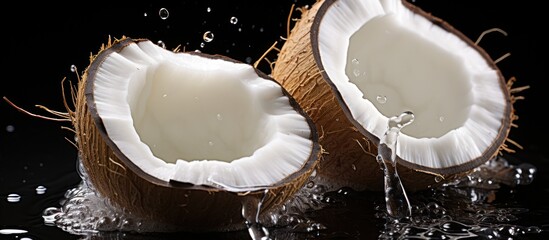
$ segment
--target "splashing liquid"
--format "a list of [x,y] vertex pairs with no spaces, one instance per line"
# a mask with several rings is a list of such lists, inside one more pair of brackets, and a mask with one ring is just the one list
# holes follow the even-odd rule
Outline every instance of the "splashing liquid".
[[411,216],[411,206],[397,171],[397,159],[396,155],[397,139],[402,128],[413,122],[414,116],[412,112],[405,112],[400,115],[389,118],[388,123],[388,129],[384,135],[380,140],[379,151],[377,158],[379,164],[384,173],[385,196],[387,212],[390,216],[400,219],[402,218]]

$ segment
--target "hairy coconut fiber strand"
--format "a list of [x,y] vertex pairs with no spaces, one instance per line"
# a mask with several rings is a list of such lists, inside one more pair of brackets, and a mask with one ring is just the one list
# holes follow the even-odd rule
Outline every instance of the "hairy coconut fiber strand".
[[[94,71],[95,64],[104,60],[105,56],[126,46],[142,40],[134,40],[125,37],[103,46],[97,55],[91,57],[91,64],[85,71],[78,84],[74,110],[68,110],[76,132],[77,144],[82,163],[90,181],[98,192],[116,206],[121,208],[138,217],[175,227],[180,230],[191,231],[226,231],[246,228],[245,220],[242,216],[242,205],[246,198],[262,198],[265,191],[260,189],[243,192],[234,192],[221,188],[185,183],[171,182],[160,180],[149,175],[132,163],[109,138],[101,119],[97,114],[92,96],[94,90],[90,81],[90,71]],[[303,184],[314,170],[315,162],[320,156],[320,148],[317,144],[313,144],[311,157],[305,164],[301,170],[281,181],[270,186],[262,206],[261,211],[265,212],[287,201]],[[316,143],[316,133],[312,132],[312,138]]]
[[[411,128],[415,135],[402,134],[402,149],[408,148],[405,156],[398,155],[398,172],[407,190],[414,191],[444,183],[441,179],[449,180],[467,173],[476,167],[493,158],[503,150],[510,150],[505,143],[515,143],[506,138],[516,118],[512,104],[515,100],[510,89],[514,79],[506,82],[492,59],[479,47],[447,23],[404,1],[378,1],[328,0],[315,2],[309,9],[301,9],[301,18],[295,24],[280,52],[271,75],[284,86],[314,121],[326,154],[320,163],[317,177],[334,190],[343,187],[349,187],[359,190],[383,190],[383,174],[376,159],[378,145],[386,119],[393,116],[385,116],[379,111],[365,111],[361,104],[368,100],[358,91],[369,86],[355,86],[339,68],[343,68],[346,54],[323,54],[326,49],[333,51],[345,51],[348,44],[336,41],[347,41],[343,35],[355,33],[347,27],[351,20],[370,21],[368,27],[379,22],[377,16],[402,17],[404,31],[434,55],[425,54],[418,60],[426,60],[424,65],[418,64],[424,76],[430,77],[424,82],[405,82],[412,85],[413,92],[406,92],[413,97],[426,97],[431,100],[438,99],[428,95],[432,91],[443,90],[449,93],[454,86],[464,89],[461,93],[471,94],[463,103],[458,96],[447,101],[451,107],[452,114],[459,114],[445,123],[455,123],[452,127],[432,129],[436,133],[424,137],[418,121]],[[463,75],[443,82],[432,77],[445,73],[439,69],[427,72],[425,65],[440,59],[458,59],[440,64]],[[381,58],[379,62],[375,56],[368,56],[370,67],[374,68],[383,63],[391,63],[391,57],[409,57],[413,55],[393,51],[387,58],[382,49],[374,48]],[[381,65],[380,76],[385,71],[397,70],[386,75],[397,76],[391,83],[401,81],[403,69],[393,69],[402,65]],[[456,48],[448,47],[444,51],[436,52],[446,46],[444,42],[467,50],[454,55]],[[487,76],[486,80],[475,71],[481,68]],[[440,89],[430,89],[429,83],[437,83]],[[408,42],[397,47],[418,47]],[[412,99],[411,105],[417,105],[418,99]],[[353,27],[359,27],[363,24],[352,22]],[[422,126],[429,127],[428,122],[424,121]],[[338,32],[339,28],[345,28],[344,33]],[[339,43],[343,46],[341,50],[336,49]],[[380,43],[385,39],[375,39]],[[338,72],[328,72],[336,68]],[[371,119],[377,122],[364,122]],[[377,126],[372,131],[371,125]],[[373,119],[372,115],[380,117]]]

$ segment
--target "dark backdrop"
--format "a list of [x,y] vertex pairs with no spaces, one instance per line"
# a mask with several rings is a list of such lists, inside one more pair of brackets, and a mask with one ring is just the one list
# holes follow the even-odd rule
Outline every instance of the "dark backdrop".
[[[254,62],[276,41],[280,41],[280,36],[286,36],[286,21],[293,2],[297,7],[315,2],[302,0],[266,1],[220,1],[183,0],[179,1],[150,1],[142,3],[123,1],[70,2],[61,4],[49,1],[27,2],[14,1],[10,7],[4,7],[0,10],[1,56],[0,73],[0,96],[5,96],[23,108],[39,114],[51,116],[33,105],[40,104],[55,110],[64,111],[61,90],[61,80],[65,78],[75,84],[77,77],[69,68],[74,64],[80,72],[88,65],[90,54],[96,52],[109,36],[116,37],[148,38],[156,42],[163,41],[170,50],[178,46],[190,50],[199,49],[203,52],[221,54],[246,62]],[[512,55],[498,64],[506,78],[517,77],[516,86],[531,86],[520,94],[526,98],[515,105],[519,128],[511,131],[510,137],[523,146],[514,156],[521,161],[532,162],[540,167],[539,174],[546,174],[546,169],[541,168],[548,161],[547,140],[549,135],[544,118],[548,102],[546,98],[548,94],[546,71],[548,60],[545,27],[542,20],[546,16],[540,2],[527,2],[488,0],[418,0],[413,2],[429,12],[445,20],[474,40],[485,30],[496,27],[508,32],[508,37],[497,33],[488,34],[480,44],[495,59],[509,52]],[[76,149],[64,138],[73,139],[71,132],[61,128],[70,124],[62,122],[55,122],[29,116],[17,111],[1,99],[0,104],[0,228],[19,228],[32,229],[35,235],[44,237],[65,236],[63,232],[53,227],[42,228],[40,214],[45,207],[56,205],[65,191],[78,183],[79,178],[76,172]],[[38,185],[43,185],[49,188],[44,198],[38,199],[30,198]],[[19,193],[22,197],[20,204],[8,204],[5,199],[8,193]],[[201,48],[202,36],[205,31],[213,31],[214,39]],[[159,8],[167,8],[170,16],[163,21],[159,15]],[[269,68],[263,63],[259,68],[269,74]],[[238,19],[237,24],[231,24],[229,19],[234,16]],[[548,191],[545,186],[539,191]],[[300,17],[297,12],[292,17]]]

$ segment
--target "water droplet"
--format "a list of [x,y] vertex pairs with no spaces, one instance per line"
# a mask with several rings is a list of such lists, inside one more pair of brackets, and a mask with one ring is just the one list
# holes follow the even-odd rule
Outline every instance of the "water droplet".
[[21,196],[17,194],[13,193],[11,195],[10,193],[7,197],[7,201],[10,202],[19,202],[21,198]]
[[238,32],[242,32],[242,28],[238,28]]
[[376,101],[381,104],[385,104],[387,101],[387,97],[385,96],[380,95],[376,96]]
[[211,141],[208,142],[209,146],[214,146],[214,143]]
[[10,132],[14,132],[15,128],[13,125],[7,125],[6,127],[6,131],[12,133]]
[[357,169],[355,164],[352,164],[352,168],[355,172]]
[[223,119],[221,114],[217,114],[217,116],[216,116],[218,120],[222,120]]
[[442,122],[446,119],[445,118],[444,116],[440,116],[439,119],[440,122]]
[[355,69],[353,70],[353,74],[355,77],[359,77],[360,75],[360,70],[359,69]]
[[43,186],[39,186],[35,189],[36,191],[36,193],[40,195],[45,193],[47,189],[47,188]]
[[203,35],[203,39],[205,42],[209,42],[213,41],[214,37],[214,34],[210,31],[206,31]]
[[264,28],[262,26],[259,30],[259,32],[264,32]]
[[166,94],[163,94],[162,97],[165,98],[169,95]]
[[32,238],[24,237],[19,240],[34,240]]
[[149,16],[148,15],[145,11],[144,16],[145,17]]
[[76,72],[77,71],[77,67],[75,65],[71,65],[70,67],[70,71],[72,72]]
[[201,44],[200,42],[200,47],[203,48],[205,47],[205,43],[203,41]]
[[313,181],[309,181],[306,185],[307,188],[313,188],[315,184]]
[[157,45],[165,49],[166,49],[166,47],[165,43],[161,40],[160,39],[157,43]]
[[212,11],[211,7],[207,7],[206,11],[208,12],[208,13]]
[[169,11],[165,8],[160,8],[159,13],[159,15],[162,20],[166,20],[169,16]]
[[4,235],[15,234],[23,234],[28,232],[29,231],[18,229],[0,229],[0,234]]
[[246,60],[246,63],[250,64],[252,62],[252,58],[250,57],[246,57],[245,62]]
[[233,17],[230,18],[230,23],[234,25],[235,24],[237,24],[238,20],[238,18],[237,18],[233,16]]
[[355,58],[356,59],[352,59],[351,63],[352,61],[352,64],[357,65],[359,64],[359,60]]

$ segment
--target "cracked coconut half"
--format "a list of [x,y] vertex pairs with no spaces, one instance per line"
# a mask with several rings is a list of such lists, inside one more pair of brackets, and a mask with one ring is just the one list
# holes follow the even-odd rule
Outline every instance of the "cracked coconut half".
[[383,176],[376,160],[378,142],[387,129],[388,119],[404,112],[413,112],[415,121],[401,130],[396,151],[399,172],[406,188],[412,191],[436,185],[439,180],[465,173],[486,162],[506,148],[508,133],[516,118],[512,104],[515,99],[511,94],[510,86],[514,79],[507,82],[490,56],[472,41],[446,22],[405,1],[397,0],[327,0],[317,2],[309,9],[302,9],[302,17],[295,25],[282,48],[273,70],[273,77],[285,87],[313,119],[321,136],[320,141],[327,154],[320,164],[318,177],[327,181],[332,189],[347,186],[360,190],[377,190],[383,188]]
[[181,230],[198,231],[232,230],[245,228],[245,220],[242,215],[243,198],[255,196],[263,200],[261,207],[262,212],[284,202],[298,190],[313,171],[321,152],[316,131],[311,120],[280,84],[251,66],[222,56],[190,52],[177,52],[166,50],[145,39],[124,38],[106,44],[95,57],[94,55],[80,82],[76,99],[76,109],[70,112],[77,136],[77,142],[83,165],[92,185],[114,204],[139,217],[176,226]]

